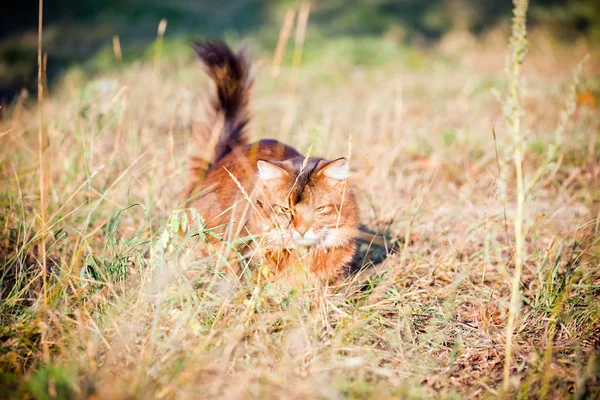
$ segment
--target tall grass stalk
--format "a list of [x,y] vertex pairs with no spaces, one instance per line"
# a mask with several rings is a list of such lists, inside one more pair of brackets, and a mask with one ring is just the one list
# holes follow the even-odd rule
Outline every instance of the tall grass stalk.
[[274,53],[272,65],[272,76],[274,79],[278,77],[280,73],[282,60],[285,54],[285,50],[290,37],[294,22],[295,11],[291,9],[286,11],[279,35],[277,45]]
[[296,27],[295,38],[295,44],[293,56],[293,66],[297,68],[301,63],[303,48],[306,36],[306,32],[310,11],[310,5],[304,1],[300,6],[298,14]]
[[297,17],[295,34],[294,47],[292,58],[292,74],[290,86],[291,97],[289,106],[282,120],[281,125],[282,137],[284,140],[288,140],[291,133],[292,127],[296,119],[297,107],[297,92],[299,77],[299,68],[301,63],[303,50],[310,11],[310,4],[303,2],[300,6]]
[[525,190],[522,163],[523,159],[523,139],[521,129],[521,120],[523,113],[521,102],[521,88],[520,83],[521,67],[526,54],[528,45],[527,41],[526,18],[528,6],[528,0],[514,0],[514,5],[512,27],[512,34],[510,39],[509,72],[509,92],[504,107],[504,112],[513,142],[513,159],[515,167],[516,183],[517,207],[514,224],[515,246],[515,269],[511,289],[510,303],[506,331],[506,338],[503,383],[503,388],[506,392],[510,387],[510,372],[513,349],[513,335],[515,320],[519,312],[520,298],[520,283],[522,267],[524,256],[523,215],[525,200]]
[[122,65],[122,51],[120,41],[120,39],[118,35],[114,35],[112,40],[113,46],[113,51],[116,59],[119,65]]
[[159,64],[162,52],[164,34],[165,34],[167,26],[167,21],[164,17],[159,23],[157,30],[157,37],[155,50],[154,59],[155,67],[157,68]]
[[[45,233],[46,227],[46,203],[45,170],[44,149],[46,141],[43,128],[43,74],[42,45],[43,0],[39,0],[38,21],[38,50],[37,54],[38,70],[37,80],[38,98],[38,148],[39,168],[40,216],[40,224],[39,228],[40,234],[39,241],[40,249],[39,254],[42,271],[42,289],[43,311],[42,316],[46,312],[48,292],[47,285],[47,265]],[[42,321],[41,326],[41,338],[42,350],[44,362],[48,363],[50,359],[48,344],[46,340],[46,325]]]

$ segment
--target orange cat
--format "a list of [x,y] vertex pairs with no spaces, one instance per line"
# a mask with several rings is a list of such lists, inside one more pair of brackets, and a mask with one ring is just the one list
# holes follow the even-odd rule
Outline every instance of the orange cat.
[[222,41],[203,41],[195,44],[194,48],[209,75],[216,84],[216,94],[211,100],[210,130],[218,135],[211,160],[206,167],[206,173],[201,181],[197,174],[193,177],[188,195],[193,196],[192,203],[203,217],[209,230],[230,243],[240,238],[238,247],[254,265],[262,261],[278,275],[298,266],[303,266],[313,275],[328,282],[338,281],[348,269],[355,253],[359,222],[357,203],[348,184],[349,166],[345,157],[329,161],[321,158],[305,157],[293,148],[275,140],[262,140],[248,145],[246,128],[249,118],[248,104],[252,80],[250,63],[243,49],[236,54]]

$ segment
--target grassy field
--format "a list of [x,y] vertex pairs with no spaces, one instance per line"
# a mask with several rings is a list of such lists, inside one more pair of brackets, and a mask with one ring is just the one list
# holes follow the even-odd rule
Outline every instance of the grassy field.
[[[332,158],[350,154],[363,225],[399,241],[399,250],[374,267],[367,281],[350,278],[348,285],[332,293],[311,286],[281,289],[256,276],[231,287],[222,286],[221,258],[195,259],[187,251],[191,233],[207,234],[193,222],[181,219],[190,156],[202,156],[207,148],[196,136],[210,84],[185,46],[155,45],[149,58],[92,77],[74,68],[44,96],[41,113],[34,100],[21,97],[0,112],[0,260],[1,264],[0,395],[29,398],[487,398],[501,396],[524,398],[598,398],[600,394],[600,118],[598,107],[600,59],[597,46],[582,39],[567,46],[556,44],[545,31],[529,32],[529,51],[518,75],[509,59],[508,31],[496,30],[477,40],[467,35],[448,35],[427,50],[402,46],[392,37],[334,38],[301,44],[293,30],[280,66],[274,69],[273,50],[254,43],[257,80],[253,101],[255,138],[273,137],[315,154]],[[589,58],[578,73],[578,66],[589,52]],[[502,379],[506,364],[511,379]],[[190,234],[181,238],[182,223]]]

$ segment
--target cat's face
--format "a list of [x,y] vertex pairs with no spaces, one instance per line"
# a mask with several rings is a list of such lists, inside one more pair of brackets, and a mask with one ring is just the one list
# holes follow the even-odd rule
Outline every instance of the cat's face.
[[302,157],[281,162],[258,160],[257,165],[259,179],[264,187],[260,204],[265,212],[266,220],[261,222],[268,240],[283,247],[290,248],[304,247],[325,249],[347,245],[356,235],[358,227],[358,211],[356,202],[347,184],[349,173],[347,161],[342,158],[330,162],[316,158],[303,159]]

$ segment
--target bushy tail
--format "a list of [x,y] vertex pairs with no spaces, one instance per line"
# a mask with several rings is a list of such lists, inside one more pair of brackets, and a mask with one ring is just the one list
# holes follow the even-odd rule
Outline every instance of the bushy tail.
[[246,128],[250,117],[248,108],[250,91],[253,81],[251,74],[251,64],[244,48],[234,53],[225,42],[218,40],[200,41],[194,44],[194,50],[202,62],[206,72],[216,84],[216,93],[211,99],[211,107],[213,114],[210,128],[214,131],[216,124],[223,124],[210,161],[211,166],[215,164],[235,148],[248,143]]

